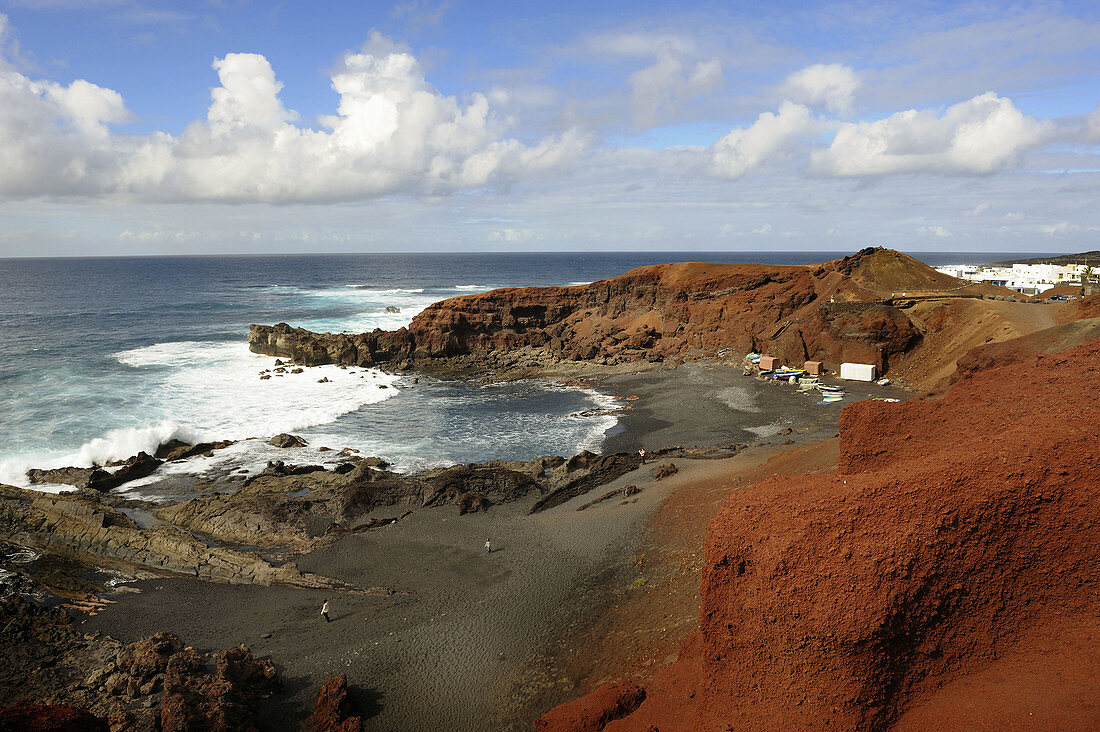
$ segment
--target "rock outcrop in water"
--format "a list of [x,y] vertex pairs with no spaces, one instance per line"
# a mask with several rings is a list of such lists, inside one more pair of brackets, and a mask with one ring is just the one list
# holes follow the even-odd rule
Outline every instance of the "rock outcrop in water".
[[98,467],[86,468],[67,467],[54,469],[31,469],[26,473],[31,484],[51,483],[71,485],[79,489],[106,492],[123,484],[152,474],[163,462],[141,451],[135,456],[123,461],[112,463],[107,466],[110,470]]
[[[910,710],[924,720],[974,719],[991,728],[1085,728],[1100,716],[1095,669],[1100,653],[1096,638],[1100,600],[1100,545],[1094,539],[1100,519],[1100,476],[1096,471],[1100,429],[1089,408],[1100,386],[1100,340],[1063,353],[1033,356],[1006,367],[972,371],[937,402],[857,402],[841,411],[841,468],[835,473],[765,481],[732,493],[708,532],[699,630],[684,647],[679,660],[655,679],[638,711],[606,725],[606,730],[819,729],[884,729],[903,721]],[[1039,660],[1053,669],[1036,704],[1014,705],[1013,679]],[[607,697],[595,693],[569,706],[569,714],[599,715]],[[1048,643],[1034,646],[1037,630],[1053,625],[1061,629]],[[970,679],[957,689],[948,683]]]
[[318,334],[284,325],[251,325],[248,343],[254,352],[290,358],[303,365],[338,364],[456,370],[500,371],[518,375],[584,363],[607,365],[643,363],[720,354],[725,348],[741,351],[764,349],[792,364],[815,358],[835,365],[842,361],[870,362],[884,368],[892,357],[911,349],[919,340],[919,330],[903,311],[892,305],[893,290],[958,290],[960,283],[898,252],[873,248],[841,260],[813,266],[775,266],[690,263],[641,267],[621,276],[583,286],[512,288],[449,299],[426,308],[406,329],[358,334]]

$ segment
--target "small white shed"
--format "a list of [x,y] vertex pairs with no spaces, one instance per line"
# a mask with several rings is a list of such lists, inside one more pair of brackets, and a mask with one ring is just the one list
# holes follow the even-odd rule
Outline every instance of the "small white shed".
[[842,363],[840,369],[840,379],[853,380],[869,382],[876,380],[876,367],[871,364],[849,363]]

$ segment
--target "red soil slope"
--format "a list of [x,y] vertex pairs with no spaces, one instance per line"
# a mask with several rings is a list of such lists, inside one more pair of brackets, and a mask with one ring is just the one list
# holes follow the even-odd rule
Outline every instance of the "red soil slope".
[[[834,473],[766,481],[732,494],[709,529],[701,593],[700,631],[685,644],[679,659],[646,689],[647,698],[636,711],[605,726],[607,730],[886,729],[912,710],[903,721],[911,730],[928,724],[957,729],[978,718],[984,728],[1096,728],[1100,723],[1100,698],[1095,671],[1100,660],[1100,544],[1095,539],[1100,520],[1100,433],[1091,406],[1100,387],[1100,340],[1071,350],[973,374],[955,384],[941,401],[897,404],[864,401],[842,411],[840,470]],[[1028,668],[1048,669],[1045,695],[1022,696],[1001,674]],[[597,697],[591,695],[558,710],[559,729],[569,729],[569,713],[592,719]],[[1063,634],[1074,633],[1069,649]]]

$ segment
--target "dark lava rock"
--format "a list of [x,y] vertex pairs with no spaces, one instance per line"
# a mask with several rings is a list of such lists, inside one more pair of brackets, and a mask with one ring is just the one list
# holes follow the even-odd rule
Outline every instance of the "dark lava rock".
[[652,472],[652,475],[654,479],[659,481],[677,473],[678,469],[673,462],[656,467]]
[[130,481],[147,476],[156,470],[163,462],[143,452],[127,460],[109,465],[118,469],[110,472],[101,468],[83,468],[69,467],[54,469],[32,469],[27,472],[28,478],[32,484],[53,483],[71,485],[79,489],[87,489],[104,492]]
[[301,437],[285,433],[281,433],[271,438],[267,443],[279,448],[288,448],[303,447],[309,444]]
[[66,467],[53,469],[29,469],[26,474],[31,484],[49,483],[71,485],[78,488],[85,488],[93,478],[101,478],[107,475],[106,471],[96,468],[87,468]]
[[185,459],[197,455],[203,454],[232,445],[236,441],[230,440],[192,444],[173,439],[158,447],[153,456],[167,462]]
[[484,494],[467,492],[459,495],[456,500],[456,504],[459,510],[459,515],[464,515],[468,513],[474,513],[488,509],[493,504]]
[[353,706],[347,690],[347,678],[344,673],[326,679],[319,690],[313,714],[307,720],[304,727],[307,732],[359,732],[362,728],[361,717],[355,716]]

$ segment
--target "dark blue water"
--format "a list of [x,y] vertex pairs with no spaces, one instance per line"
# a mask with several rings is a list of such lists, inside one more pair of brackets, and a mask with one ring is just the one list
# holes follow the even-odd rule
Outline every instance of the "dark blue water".
[[[482,388],[468,385],[426,384],[403,391],[395,379],[374,374],[332,374],[333,384],[316,385],[317,374],[260,382],[257,373],[272,362],[248,353],[245,340],[249,323],[285,322],[319,331],[357,331],[401,327],[428,304],[452,296],[505,286],[564,285],[612,277],[639,266],[675,261],[699,261],[804,264],[839,258],[850,252],[644,253],[572,254],[354,255],[242,257],[175,257],[0,260],[0,481],[14,482],[27,466],[122,458],[172,436],[194,439],[246,438],[294,429],[338,446],[353,445],[408,466],[494,458],[520,458],[597,446],[608,419],[575,416],[596,403],[596,395],[524,384]],[[995,262],[1013,255],[940,253],[921,255],[928,264]]]

